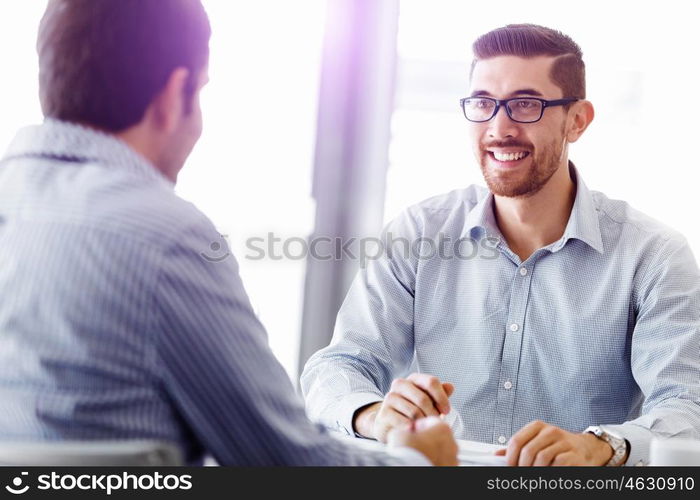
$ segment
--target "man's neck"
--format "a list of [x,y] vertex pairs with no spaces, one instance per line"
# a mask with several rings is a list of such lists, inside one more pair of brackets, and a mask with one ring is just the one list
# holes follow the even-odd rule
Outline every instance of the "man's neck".
[[513,198],[498,196],[494,196],[494,215],[499,228],[506,240],[510,249],[520,257],[521,261],[525,261],[535,251],[560,239],[567,225],[574,202],[576,191],[576,186],[570,177],[568,163],[559,168],[542,189],[533,196]]
[[173,172],[163,166],[159,159],[159,150],[162,150],[164,146],[161,138],[153,134],[145,125],[141,123],[119,132],[114,135],[125,143],[134,151],[147,160],[152,166],[163,174],[166,178],[175,184],[177,177],[177,172]]

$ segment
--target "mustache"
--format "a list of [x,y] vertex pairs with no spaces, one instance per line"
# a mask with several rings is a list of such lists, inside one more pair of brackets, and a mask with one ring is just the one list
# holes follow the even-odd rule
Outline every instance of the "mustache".
[[482,144],[481,147],[482,149],[495,148],[518,148],[530,151],[534,149],[532,145],[514,140],[508,141],[496,141],[486,144]]

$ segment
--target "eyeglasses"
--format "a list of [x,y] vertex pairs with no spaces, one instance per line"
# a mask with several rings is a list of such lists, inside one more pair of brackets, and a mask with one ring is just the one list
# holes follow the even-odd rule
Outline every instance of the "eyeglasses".
[[547,100],[529,97],[525,98],[513,98],[501,100],[485,97],[469,97],[460,99],[460,104],[467,120],[474,122],[485,122],[491,120],[497,113],[502,105],[504,105],[508,116],[511,120],[520,123],[533,123],[538,121],[542,118],[545,108],[564,105],[580,100],[577,98],[567,98],[555,100]]

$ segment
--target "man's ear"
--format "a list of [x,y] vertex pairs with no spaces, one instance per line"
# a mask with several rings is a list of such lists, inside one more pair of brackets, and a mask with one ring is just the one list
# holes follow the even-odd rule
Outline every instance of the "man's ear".
[[152,104],[152,116],[158,128],[166,132],[172,132],[177,126],[184,112],[184,95],[185,89],[189,75],[189,71],[185,68],[179,67],[172,71],[164,87],[154,100]]
[[593,120],[595,114],[592,102],[585,100],[574,103],[570,113],[570,124],[567,133],[567,141],[570,143],[576,142]]

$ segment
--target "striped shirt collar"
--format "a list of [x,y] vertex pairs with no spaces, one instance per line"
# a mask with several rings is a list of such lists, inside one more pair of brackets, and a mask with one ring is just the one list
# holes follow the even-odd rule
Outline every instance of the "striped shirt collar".
[[147,180],[166,182],[172,187],[173,183],[145,158],[115,136],[78,124],[48,118],[41,124],[20,129],[8,148],[3,160],[20,157],[39,157],[76,162],[88,162],[126,170]]
[[[585,184],[574,164],[569,160],[569,169],[576,185],[576,193],[573,207],[562,238],[552,245],[551,251],[556,252],[564,246],[568,240],[573,238],[581,240],[600,253],[604,251],[597,210],[592,194]],[[504,239],[497,225],[493,211],[494,195],[489,191],[470,211],[465,218],[464,235],[471,235],[475,229],[479,229],[489,237]]]

